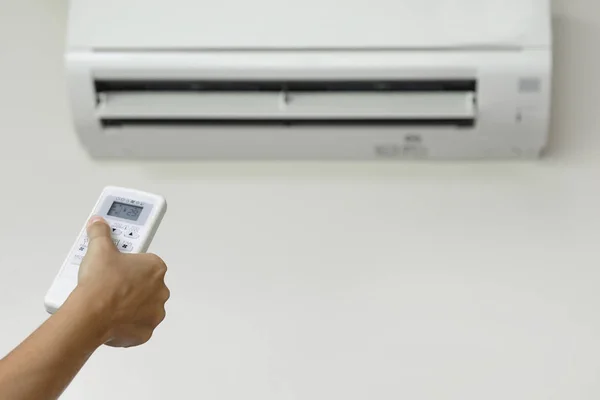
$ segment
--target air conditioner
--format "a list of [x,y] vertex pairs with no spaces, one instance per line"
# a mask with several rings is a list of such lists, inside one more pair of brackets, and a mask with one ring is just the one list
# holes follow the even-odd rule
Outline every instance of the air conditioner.
[[76,130],[84,147],[95,157],[194,159],[416,159],[536,158],[542,154],[548,142],[552,57],[550,5],[548,0],[254,0],[221,0],[213,3],[201,0],[71,0],[66,65],[70,100]]

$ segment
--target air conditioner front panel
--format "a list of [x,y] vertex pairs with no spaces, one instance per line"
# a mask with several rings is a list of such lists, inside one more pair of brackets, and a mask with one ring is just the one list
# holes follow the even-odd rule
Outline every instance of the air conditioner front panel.
[[[550,101],[551,51],[536,50],[524,52],[307,52],[297,53],[285,52],[143,53],[112,53],[72,52],[67,59],[69,90],[77,133],[90,153],[99,157],[238,159],[290,158],[367,159],[415,157],[422,158],[447,158],[528,157],[539,155],[547,143]],[[458,90],[387,90],[363,90],[352,93],[336,90],[307,92],[287,90],[233,92],[220,89],[212,93],[190,90],[115,90],[96,86],[98,81],[126,81],[145,80],[151,82],[180,81],[227,81],[338,82],[474,81],[477,87],[462,87]]]

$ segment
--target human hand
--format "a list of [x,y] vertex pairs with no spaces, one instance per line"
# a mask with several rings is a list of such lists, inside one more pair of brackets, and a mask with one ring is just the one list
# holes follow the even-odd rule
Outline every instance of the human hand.
[[110,226],[101,217],[95,217],[90,220],[87,228],[89,240],[88,251],[80,267],[77,291],[79,295],[83,295],[101,316],[103,328],[106,332],[103,338],[103,343],[113,347],[132,347],[146,343],[151,337],[154,331],[166,316],[165,305],[171,294],[164,281],[167,267],[161,258],[153,254],[121,254],[112,242]]

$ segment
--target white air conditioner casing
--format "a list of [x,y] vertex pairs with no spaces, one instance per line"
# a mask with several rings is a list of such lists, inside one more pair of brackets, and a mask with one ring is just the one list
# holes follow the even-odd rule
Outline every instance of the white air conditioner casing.
[[66,65],[70,99],[76,130],[85,148],[95,157],[224,159],[416,159],[535,158],[544,153],[549,133],[552,57],[550,0],[294,0],[222,0],[210,3],[203,0],[71,0]]

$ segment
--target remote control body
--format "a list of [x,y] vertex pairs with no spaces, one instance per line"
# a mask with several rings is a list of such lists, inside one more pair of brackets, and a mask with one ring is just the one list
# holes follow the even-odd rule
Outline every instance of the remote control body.
[[[149,247],[167,209],[166,200],[161,196],[132,189],[109,186],[104,189],[89,216],[88,220],[93,216],[99,216],[105,219],[110,226],[113,241],[118,250],[123,253],[145,253]],[[45,297],[45,306],[47,311],[52,314],[58,310],[70,295],[77,285],[79,268],[86,254],[88,246],[87,225],[87,219]]]

